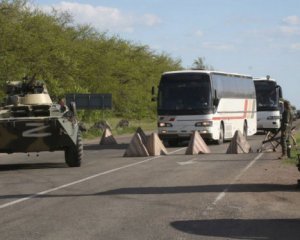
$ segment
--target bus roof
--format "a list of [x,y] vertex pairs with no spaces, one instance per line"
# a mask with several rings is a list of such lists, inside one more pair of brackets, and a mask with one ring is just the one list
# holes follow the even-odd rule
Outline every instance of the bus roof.
[[257,77],[259,78],[253,78],[254,81],[271,81],[276,82],[276,80],[271,78],[261,77]]
[[235,73],[230,73],[218,71],[202,70],[180,70],[178,71],[174,71],[164,72],[163,75],[171,74],[182,73],[203,73],[211,75],[212,74],[218,75],[231,76],[239,77],[250,78],[252,79],[252,76],[248,75],[246,75]]

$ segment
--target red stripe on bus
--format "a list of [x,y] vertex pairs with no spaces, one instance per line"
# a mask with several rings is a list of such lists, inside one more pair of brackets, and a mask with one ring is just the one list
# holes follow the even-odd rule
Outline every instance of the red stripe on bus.
[[226,120],[241,119],[245,119],[247,114],[248,102],[247,98],[244,103],[244,112],[243,116],[236,116],[220,117],[213,117],[213,120]]

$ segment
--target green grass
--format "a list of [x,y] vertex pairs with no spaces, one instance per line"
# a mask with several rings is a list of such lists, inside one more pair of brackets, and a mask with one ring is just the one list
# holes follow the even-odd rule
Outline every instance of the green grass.
[[293,143],[292,139],[290,139],[290,142],[292,145],[291,158],[285,160],[284,163],[291,164],[297,164],[298,162],[298,154],[300,154],[300,132],[296,132],[295,136],[294,134],[295,141],[296,139],[297,146],[294,146]]
[[[122,118],[112,117],[110,117],[105,119],[108,123],[111,126],[113,135],[115,136],[134,133],[138,127],[140,127],[145,131],[155,131],[157,126],[157,124],[156,120],[151,119],[133,120],[128,120],[129,122],[129,126],[124,128],[116,127],[119,122]],[[96,138],[102,135],[102,131],[99,129],[93,128],[94,123],[85,123],[88,129],[87,131],[83,133],[83,138],[86,139],[91,139]]]

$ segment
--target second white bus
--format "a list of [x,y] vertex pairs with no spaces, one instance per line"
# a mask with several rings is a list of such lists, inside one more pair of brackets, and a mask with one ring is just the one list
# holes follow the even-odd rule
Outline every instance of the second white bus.
[[262,78],[254,78],[255,87],[256,91],[257,103],[257,129],[265,131],[276,131],[280,129],[281,122],[281,114],[283,110],[282,102],[279,101],[282,97],[282,92],[281,87],[277,84],[275,80],[270,78],[270,75]]
[[193,131],[198,131],[204,139],[213,140],[219,144],[223,143],[224,139],[228,139],[232,138],[236,130],[240,130],[245,136],[255,134],[257,129],[256,106],[256,96],[253,78],[250,76],[212,71],[194,70],[186,70],[182,71],[175,71],[162,74],[159,86],[157,107],[158,115],[158,133],[160,138],[171,146],[177,145],[179,141],[189,139]]

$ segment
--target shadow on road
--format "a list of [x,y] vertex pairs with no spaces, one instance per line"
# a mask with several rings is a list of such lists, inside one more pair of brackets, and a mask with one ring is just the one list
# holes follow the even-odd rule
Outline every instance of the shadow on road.
[[66,164],[64,163],[37,163],[31,164],[33,163],[28,163],[26,164],[0,164],[0,172],[2,171],[6,171],[23,170],[38,169],[42,169],[59,168],[68,168]]
[[97,150],[114,149],[127,149],[128,145],[129,144],[123,144],[107,145],[91,144],[87,144],[85,145],[84,146],[84,150],[89,150],[93,151]]
[[[50,194],[37,195],[33,198],[44,198],[67,197],[80,197],[99,196],[122,195],[126,195],[133,194],[137,195],[158,194],[178,194],[201,193],[218,192],[222,192],[226,189],[227,192],[290,192],[298,192],[299,190],[296,185],[266,184],[237,184],[229,186],[225,185],[214,185],[192,186],[164,187],[157,187],[135,188],[123,188],[111,190],[103,192],[96,193],[82,194]],[[0,196],[0,200],[1,199],[19,198],[33,196],[30,194],[23,194],[21,195],[4,195]]]
[[171,226],[180,231],[191,234],[204,236],[209,237],[220,237],[238,239],[250,239],[255,240],[259,239],[270,240],[298,240],[300,235],[300,219],[218,219],[214,220],[201,220],[179,221],[172,222]]
[[218,185],[212,185],[190,186],[186,186],[164,187],[153,187],[131,188],[123,188],[111,190],[104,192],[99,193],[96,195],[111,195],[134,194],[172,194],[193,193],[217,192],[223,192],[226,188],[227,192],[276,192],[284,192],[292,192],[299,191],[296,184],[294,185],[272,184],[235,184],[231,185],[222,184]]

